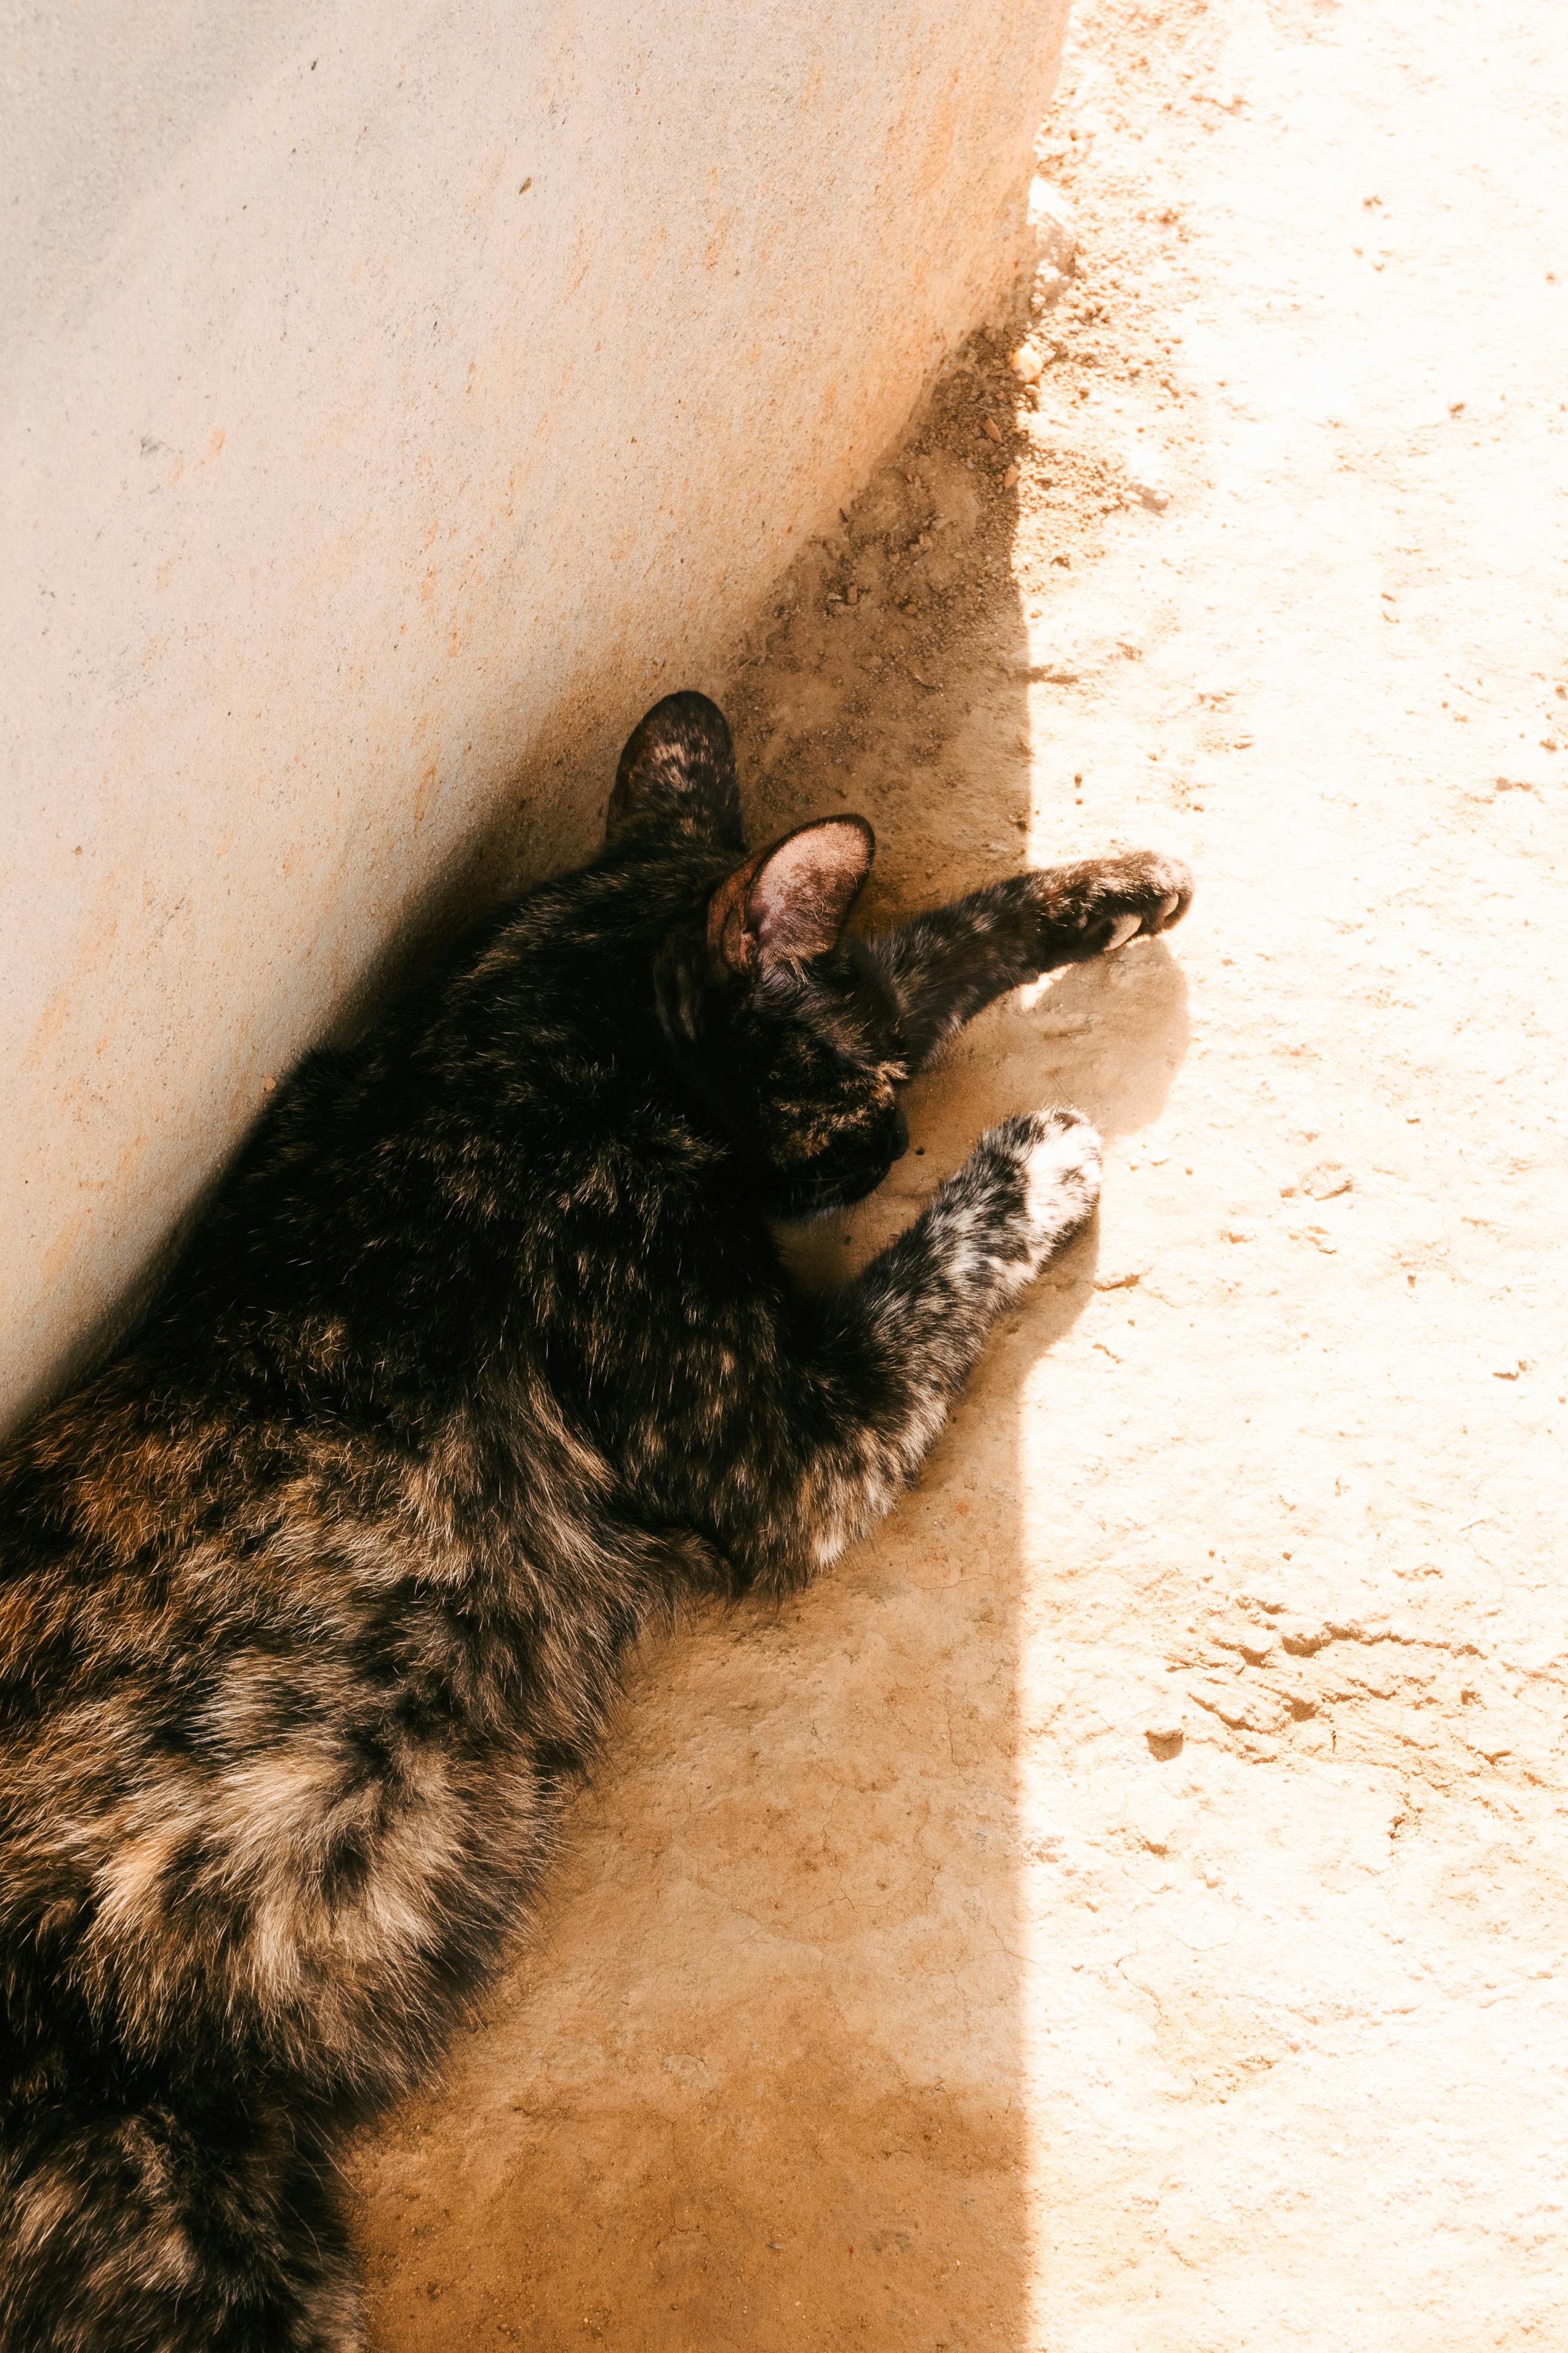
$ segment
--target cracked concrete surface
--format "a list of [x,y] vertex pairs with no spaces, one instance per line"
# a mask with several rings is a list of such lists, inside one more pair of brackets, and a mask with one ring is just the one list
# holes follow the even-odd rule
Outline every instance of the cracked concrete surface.
[[1077,269],[1045,273],[1026,391],[993,338],[781,596],[765,640],[731,682],[756,831],[837,806],[864,808],[882,840],[872,921],[1019,864],[1148,839],[1189,857],[1200,892],[1183,930],[987,1016],[911,1105],[917,1147],[877,1200],[796,1243],[810,1278],[859,1262],[995,1115],[1059,1097],[1090,1111],[1109,1140],[1100,1229],[1011,1319],[907,1507],[826,1583],[773,1618],[743,1609],[648,1653],[537,1927],[444,2081],[366,2148],[360,2179],[378,2347],[962,2348],[1057,2353],[1463,2353],[1568,2342],[1563,1637],[1559,1500],[1568,693],[1563,661],[1568,267],[1561,206],[1562,28],[1524,0],[1226,0],[1084,7],[1041,161],[1077,219]]

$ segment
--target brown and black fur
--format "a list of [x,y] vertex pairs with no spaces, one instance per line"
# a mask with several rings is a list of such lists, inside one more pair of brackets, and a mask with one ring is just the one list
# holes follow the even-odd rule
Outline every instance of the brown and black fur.
[[865,944],[844,929],[873,851],[862,820],[832,818],[748,857],[727,728],[711,703],[681,694],[651,711],[623,754],[602,856],[505,909],[447,974],[350,1050],[310,1057],[268,1111],[156,1307],[106,1367],[33,1423],[0,1463],[0,2339],[7,2353],[339,2353],[362,2342],[356,2281],[331,2195],[341,2137],[430,2066],[539,1880],[565,1787],[598,1739],[629,1644],[693,1594],[795,1586],[886,1510],[915,1472],[997,1314],[1091,1212],[1098,1168],[1094,1133],[1070,1112],[1020,1117],[990,1133],[916,1222],[845,1291],[812,1302],[791,1289],[765,1220],[855,1199],[879,1183],[906,1141],[897,1092],[984,1003],[1033,976],[1175,921],[1189,895],[1181,868],[1141,857],[1016,877]]

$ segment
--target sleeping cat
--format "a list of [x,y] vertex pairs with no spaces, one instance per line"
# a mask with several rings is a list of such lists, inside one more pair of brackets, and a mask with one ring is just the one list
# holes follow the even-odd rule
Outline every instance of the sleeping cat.
[[651,710],[622,754],[600,857],[504,909],[446,974],[348,1050],[312,1054],[271,1104],[142,1327],[98,1374],[40,1417],[0,1461],[0,2348],[28,2353],[341,2353],[363,2342],[355,2275],[331,2195],[342,2136],[427,2071],[539,1883],[566,1788],[598,1738],[629,1645],[692,1595],[788,1589],[836,1557],[910,1482],[996,1317],[1092,1213],[1099,1177],[1095,1132],[1069,1110],[1026,1114],[999,1125],[860,1279],[822,1299],[792,1290],[766,1223],[855,1201],[879,1184],[908,1142],[898,1092],[982,1006],[1028,978],[1176,922],[1190,898],[1184,869],[1144,855],[1014,876],[868,943],[845,928],[874,854],[867,823],[836,816],[748,855],[728,727],[712,703],[688,692]]

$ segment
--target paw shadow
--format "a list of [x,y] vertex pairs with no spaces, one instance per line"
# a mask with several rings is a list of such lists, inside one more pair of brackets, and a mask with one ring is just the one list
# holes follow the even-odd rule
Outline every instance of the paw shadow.
[[[1110,957],[1066,969],[1038,987],[991,1008],[975,1021],[936,1069],[910,1088],[906,1104],[911,1134],[911,1151],[868,1200],[816,1221],[775,1229],[795,1280],[816,1291],[852,1278],[924,1208],[943,1178],[963,1164],[984,1131],[1015,1113],[1062,1103],[1086,1113],[1107,1141],[1138,1132],[1159,1119],[1191,1039],[1186,980],[1166,936],[1134,943]],[[1093,1260],[1097,1223],[1042,1278],[1057,1289],[1067,1267]],[[1031,1319],[1043,1331],[1043,1310]]]
[[1191,1040],[1186,976],[1166,936],[1135,943],[1113,956],[1063,970],[1018,1018],[1046,1047],[1050,1081],[1110,1139],[1136,1133],[1159,1119]]

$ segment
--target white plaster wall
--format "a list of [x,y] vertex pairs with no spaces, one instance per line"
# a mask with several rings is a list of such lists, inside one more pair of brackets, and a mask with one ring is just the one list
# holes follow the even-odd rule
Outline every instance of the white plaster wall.
[[658,691],[709,679],[801,540],[862,480],[950,344],[984,311],[1021,223],[1031,141],[1055,71],[1067,0],[342,0],[0,1],[4,233],[4,762],[0,1416],[16,1414],[78,1357],[235,1143],[275,1074],[363,992],[411,930],[521,857],[537,866],[582,845],[611,740]]

